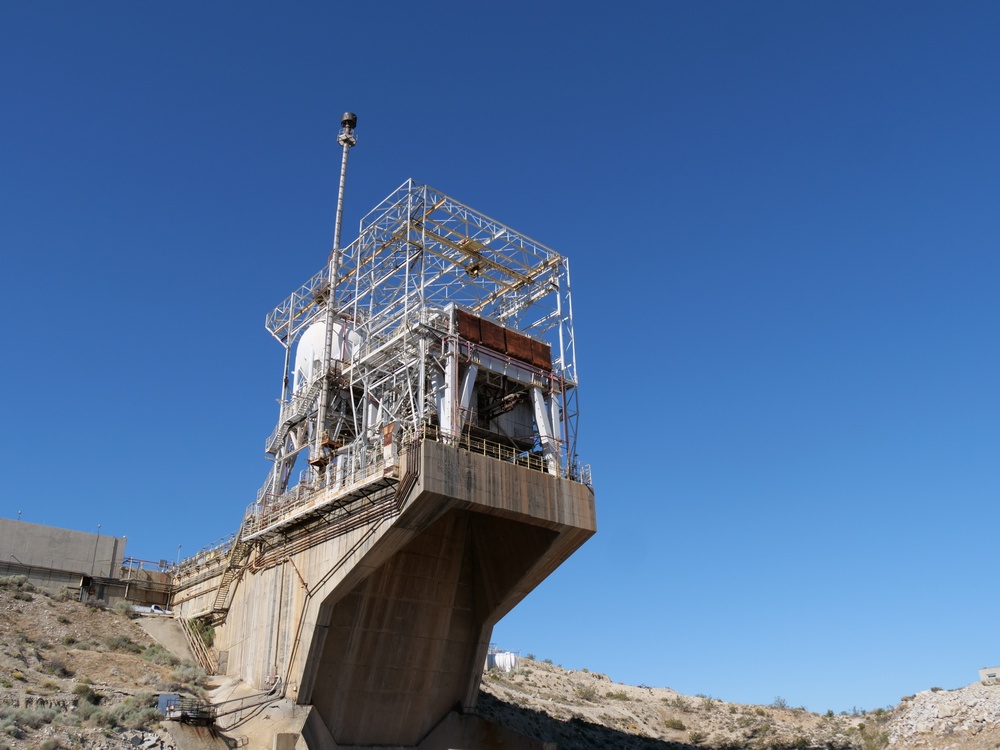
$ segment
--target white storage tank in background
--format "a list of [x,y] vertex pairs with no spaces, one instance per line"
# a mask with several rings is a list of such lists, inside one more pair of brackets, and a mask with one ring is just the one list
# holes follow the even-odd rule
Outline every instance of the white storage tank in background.
[[[321,372],[326,336],[326,322],[321,319],[309,326],[304,332],[297,343],[294,363],[293,392],[296,393],[308,385]],[[335,361],[351,361],[355,353],[360,349],[361,337],[346,321],[336,321],[333,325],[333,338],[330,357]]]
[[488,653],[486,663],[486,670],[498,669],[504,672],[510,672],[515,670],[517,666],[517,656],[513,652],[505,651],[493,652]]

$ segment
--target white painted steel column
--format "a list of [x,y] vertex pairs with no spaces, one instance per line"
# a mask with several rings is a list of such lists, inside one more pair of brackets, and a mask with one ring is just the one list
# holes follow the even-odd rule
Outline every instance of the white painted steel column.
[[[561,394],[553,392],[551,396],[549,404],[550,410],[550,425],[553,443],[553,448],[556,455],[556,460],[560,470],[562,469],[561,462],[561,449],[563,437],[562,433]],[[561,474],[561,470],[556,472]]]
[[432,365],[430,378],[434,401],[440,427],[440,431],[444,433],[444,415],[445,409],[444,402],[445,388],[443,375]]
[[468,417],[476,379],[478,372],[478,366],[470,362],[463,375],[460,389],[459,400],[458,429],[460,434]]
[[532,386],[530,390],[536,424],[548,467],[549,473],[554,475],[558,473],[558,448],[553,438],[549,417],[549,411],[546,404],[545,399],[540,387]]
[[453,344],[449,343],[445,361],[444,390],[442,401],[443,412],[439,411],[439,416],[442,434],[447,437],[455,436],[457,431],[456,427],[458,415],[456,414],[458,383],[458,371],[457,354]]

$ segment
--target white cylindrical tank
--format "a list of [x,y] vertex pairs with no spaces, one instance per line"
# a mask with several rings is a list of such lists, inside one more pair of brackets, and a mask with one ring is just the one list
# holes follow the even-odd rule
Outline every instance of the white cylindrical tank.
[[487,654],[486,670],[497,669],[504,672],[509,672],[514,671],[517,667],[517,656],[512,652],[491,652]]
[[[296,346],[293,379],[293,392],[296,393],[303,389],[321,374],[326,337],[326,325],[325,320],[320,319],[308,327],[303,333]],[[336,321],[333,325],[333,338],[330,358],[335,361],[350,361],[361,346],[361,337],[346,321]]]

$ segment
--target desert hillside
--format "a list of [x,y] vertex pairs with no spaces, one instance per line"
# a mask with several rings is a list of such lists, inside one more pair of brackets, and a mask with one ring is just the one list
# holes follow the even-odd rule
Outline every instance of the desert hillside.
[[479,711],[486,717],[522,733],[559,744],[559,748],[627,748],[637,750],[661,750],[684,747],[760,750],[819,748],[834,750],[893,750],[961,748],[971,750],[995,750],[1000,744],[1000,686],[973,685],[949,691],[936,688],[905,697],[897,707],[849,715],[817,714],[784,705],[780,699],[768,706],[734,704],[706,696],[687,697],[668,688],[637,687],[614,683],[608,676],[584,670],[574,671],[532,659],[523,659],[514,672],[488,671],[484,677]]
[[[567,748],[605,748],[609,750],[664,750],[671,748],[759,749],[808,748],[839,750],[943,750],[949,748],[992,750],[1000,746],[1000,687],[975,684],[958,690],[930,690],[905,698],[896,708],[852,715],[817,714],[783,705],[760,706],[732,704],[706,696],[686,696],[669,689],[616,684],[607,676],[583,670],[573,671],[536,659],[522,659],[513,672],[489,671],[484,675],[478,713],[521,733]],[[33,588],[22,579],[0,579],[0,750],[79,748],[122,749],[197,746],[181,741],[175,724],[163,729],[154,705],[159,692],[203,693],[208,684],[202,671],[155,641],[122,608],[107,610],[56,597]],[[242,728],[241,745],[252,750],[271,750],[266,714]]]
[[0,750],[79,748],[103,748],[107,750],[160,747],[160,736],[153,731],[158,723],[157,695],[162,692],[201,693],[205,674],[192,663],[183,661],[153,640],[138,624],[122,611],[106,610],[63,599],[37,589],[19,578],[0,578]]

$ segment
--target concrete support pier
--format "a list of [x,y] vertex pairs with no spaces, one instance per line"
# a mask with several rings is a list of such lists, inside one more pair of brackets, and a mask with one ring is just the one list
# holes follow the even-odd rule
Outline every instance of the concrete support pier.
[[[257,539],[225,620],[215,631],[221,670],[259,688],[281,679],[286,697],[313,708],[309,723],[310,747],[367,748],[450,747],[543,747],[521,738],[519,746],[498,738],[504,732],[473,715],[493,625],[596,531],[593,491],[587,485],[510,462],[476,454],[447,443],[424,440],[413,444],[403,457],[403,478],[396,491],[360,503],[336,523],[320,514],[270,537]],[[197,596],[185,603],[191,613],[199,608]]]

